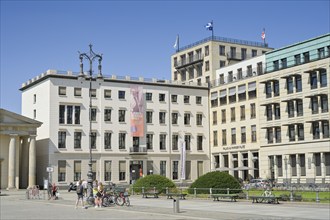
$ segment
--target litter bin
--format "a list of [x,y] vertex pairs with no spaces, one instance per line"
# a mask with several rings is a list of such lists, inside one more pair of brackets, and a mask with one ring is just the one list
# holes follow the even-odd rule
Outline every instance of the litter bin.
[[178,198],[174,198],[173,201],[173,212],[175,213],[179,213],[180,212],[179,203],[179,199]]

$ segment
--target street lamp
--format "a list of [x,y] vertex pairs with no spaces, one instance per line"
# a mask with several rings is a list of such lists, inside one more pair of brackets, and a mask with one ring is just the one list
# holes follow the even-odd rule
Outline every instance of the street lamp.
[[102,58],[102,54],[96,54],[92,49],[92,44],[89,45],[90,49],[89,54],[85,53],[80,53],[79,51],[80,67],[80,73],[78,77],[80,78],[84,78],[85,76],[83,69],[83,59],[84,59],[88,60],[90,65],[89,74],[89,127],[89,161],[88,166],[89,164],[89,169],[87,175],[87,191],[88,199],[93,199],[93,185],[92,187],[93,182],[92,161],[92,134],[91,136],[92,128],[92,122],[91,118],[92,110],[92,93],[93,65],[93,61],[98,58],[98,72],[97,79],[101,79],[103,78],[101,70],[102,66],[101,65]]
[[285,165],[286,177],[286,181],[285,185],[287,189],[288,181],[287,176],[287,172],[288,166],[287,168],[288,162],[288,160],[286,156],[285,155],[284,161]]

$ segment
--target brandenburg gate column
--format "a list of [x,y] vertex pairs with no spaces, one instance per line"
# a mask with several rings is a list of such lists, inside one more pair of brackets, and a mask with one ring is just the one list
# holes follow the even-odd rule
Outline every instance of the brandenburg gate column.
[[29,187],[36,185],[36,139],[35,141],[36,135],[31,135],[30,137],[29,154],[29,179],[28,177],[29,182],[28,183]]
[[17,134],[11,134],[10,137],[9,149],[8,162],[8,185],[7,189],[11,189],[15,188],[15,176],[16,152],[16,140],[18,136]]

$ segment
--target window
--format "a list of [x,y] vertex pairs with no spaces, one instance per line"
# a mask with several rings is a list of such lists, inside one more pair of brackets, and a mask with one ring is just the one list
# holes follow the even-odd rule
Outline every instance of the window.
[[210,66],[209,61],[205,61],[205,71],[209,71],[210,70]]
[[290,142],[295,141],[295,126],[293,125],[289,125],[288,128],[289,132],[288,130],[289,138],[289,140]]
[[203,136],[201,135],[197,135],[197,150],[199,151],[203,150]]
[[185,164],[186,162],[185,167],[185,178],[186,180],[190,180],[191,178],[191,161],[186,161]]
[[272,114],[273,116],[272,109],[272,105],[270,104],[266,106],[266,111],[267,121],[273,120],[272,119]]
[[292,77],[288,77],[286,81],[287,83],[287,93],[289,94],[293,93],[293,81]]
[[178,178],[178,163],[180,162],[176,161],[173,161],[173,166],[172,171],[173,169],[172,174],[172,178],[173,180],[177,180]]
[[62,182],[66,180],[66,161],[64,160],[58,160],[58,182]]
[[125,115],[126,111],[124,110],[120,110],[118,111],[119,117],[118,116],[119,122],[125,122]]
[[111,149],[111,139],[112,133],[110,132],[105,132],[104,135],[104,149]]
[[240,107],[240,120],[245,120],[245,106],[243,105],[241,106]]
[[303,116],[303,100],[301,99],[297,99],[296,102],[297,116]]
[[252,65],[248,65],[247,68],[247,76],[250,77],[253,75],[252,69]]
[[92,132],[90,133],[91,143],[91,149],[96,149],[96,143],[97,133],[96,132]]
[[160,150],[166,150],[166,134],[160,134],[159,138],[160,142],[159,141]]
[[218,146],[218,132],[217,131],[213,131],[213,146]]
[[147,150],[152,150],[153,148],[153,134],[146,134],[146,140]]
[[321,59],[325,57],[325,52],[324,48],[319,48],[318,51],[318,58]]
[[159,94],[159,102],[165,102],[165,94]]
[[242,68],[238,68],[240,69],[237,69],[237,77],[238,79],[242,79],[243,77],[243,75]]
[[104,90],[104,98],[111,98],[111,90]]
[[80,106],[75,106],[75,109],[74,118],[75,116],[74,120],[75,124],[80,124]]
[[232,82],[233,80],[233,71],[229,71],[228,74],[228,82]]
[[166,112],[159,112],[159,123],[161,124],[165,124]]
[[246,127],[244,126],[245,127],[241,127],[241,142],[242,144],[246,143]]
[[329,126],[329,121],[324,120],[320,123],[322,123],[322,128],[323,138],[328,138],[330,137]]
[[223,45],[219,45],[219,55],[224,56],[225,56],[225,46]]
[[280,81],[277,80],[273,81],[274,92],[274,96],[279,96],[280,95],[279,82]]
[[67,107],[67,124],[72,124],[73,122],[73,106],[69,105]]
[[152,175],[154,171],[153,161],[149,161],[148,159],[147,164],[147,175]]
[[245,60],[247,57],[247,49],[245,48],[241,48],[241,56],[242,60]]
[[60,124],[64,124],[65,122],[65,105],[60,105],[59,108],[59,122]]
[[81,149],[81,144],[82,132],[74,132],[74,149]]
[[104,162],[104,181],[111,181],[111,169],[112,171],[111,161],[107,161],[109,160],[105,161]]
[[300,141],[304,140],[304,124],[299,124],[297,125],[298,135],[298,140]]
[[58,89],[59,95],[64,96],[66,95],[66,87],[59,87],[59,91]]
[[236,57],[236,47],[230,47],[230,58],[234,59],[233,58],[235,59]]
[[275,120],[277,120],[281,118],[280,115],[281,117],[280,113],[281,109],[280,108],[280,104],[276,103],[274,105],[274,110]]
[[236,87],[232,87],[230,88],[229,89],[229,95],[228,93],[229,99],[229,103],[233,103],[236,102]]
[[279,69],[279,61],[277,60],[275,61],[273,61],[273,67],[275,71]]
[[227,93],[225,88],[224,90],[220,90],[220,105],[226,105],[227,103]]
[[166,176],[166,161],[160,161],[160,175],[162,176]]
[[257,50],[252,50],[252,57],[256,57],[257,55]]
[[290,118],[294,117],[294,102],[291,100],[287,102],[288,112],[288,117]]
[[222,145],[227,145],[227,134],[226,129],[223,129],[222,132]]
[[317,121],[315,122],[313,122],[312,125],[313,139],[320,139],[320,133],[319,122]]
[[200,96],[196,96],[196,104],[201,104],[202,102],[202,97]]
[[298,54],[294,56],[295,65],[299,65],[301,63],[301,59],[300,54]]
[[95,98],[96,96],[96,89],[90,89],[90,97],[91,97]]
[[35,105],[36,101],[36,94],[34,94],[33,97],[33,102]]
[[281,67],[283,68],[287,68],[287,60],[288,59],[284,58],[282,59],[281,60]]
[[176,112],[172,113],[172,123],[173,125],[177,125],[178,123],[178,114],[179,113]]
[[328,112],[328,96],[323,94],[323,95],[320,96],[320,101],[321,103],[320,102],[321,108],[321,112],[323,113]]
[[74,96],[77,97],[81,97],[81,88],[74,88]]
[[267,142],[268,144],[272,144],[273,142],[273,128],[267,128]]
[[93,180],[96,179],[96,161],[92,161],[92,171],[93,177],[92,178]]
[[179,136],[177,134],[173,134],[172,137],[172,150],[178,150],[178,144]]
[[184,113],[184,125],[190,125],[190,113]]
[[121,100],[125,99],[125,91],[120,91],[122,90],[118,91],[118,99],[122,99]]
[[258,75],[262,75],[263,73],[263,66],[262,62],[258,62],[260,63],[257,63],[257,73]]
[[256,82],[252,82],[248,84],[248,91],[249,99],[256,98],[257,94],[256,93]]
[[193,79],[194,77],[194,69],[192,68],[190,68],[188,69],[189,79]]
[[97,109],[95,108],[91,108],[90,111],[90,120],[95,122],[96,120]]
[[173,103],[177,103],[177,95],[171,95],[171,102]]
[[152,93],[148,93],[147,91],[146,96],[146,101],[152,101]]
[[250,113],[251,113],[250,117],[251,119],[256,118],[256,108],[255,103],[251,103],[250,106]]
[[152,111],[146,111],[146,123],[152,123],[152,119],[153,113]]
[[110,122],[111,120],[111,109],[104,109],[104,121],[106,122]]
[[320,86],[322,87],[326,87],[327,85],[327,73],[325,69],[322,69],[319,74],[320,76]]
[[189,104],[190,100],[189,102],[190,98],[190,96],[185,95],[184,98],[184,102],[185,104]]
[[236,144],[236,128],[232,128],[231,131],[231,140],[232,144]]
[[81,161],[74,161],[74,181],[77,181],[81,180]]
[[231,110],[231,122],[234,122],[236,120],[235,111],[235,107],[232,107]]
[[33,112],[33,117],[35,120],[37,116],[36,112],[36,109],[34,109]]
[[197,113],[196,116],[196,125],[201,126],[202,124],[203,115],[199,113]]
[[270,81],[268,81],[268,83],[267,81],[265,85],[266,89],[265,88],[266,91],[266,98],[268,98],[272,97],[272,86]]
[[304,54],[303,52],[304,62],[305,63],[306,63],[310,61],[310,59],[309,52],[305,52]]
[[221,112],[221,121],[223,124],[226,123],[226,109],[222,109]]
[[211,107],[215,107],[218,106],[218,92],[212,92],[211,95]]
[[225,67],[225,61],[224,60],[220,60],[219,65],[220,68]]
[[66,148],[66,131],[59,131],[58,134],[58,148]]
[[300,75],[296,75],[295,78],[295,82],[296,92],[301,92],[302,90],[302,79]]
[[126,133],[119,133],[119,149],[125,149],[126,147],[126,142],[125,144],[126,140]]
[[137,151],[138,153],[139,149],[140,141],[139,137],[134,137],[134,135],[132,140],[133,144],[133,149],[135,153]]
[[205,56],[208,56],[209,54],[209,46],[205,46]]
[[318,107],[319,109],[318,102],[318,98],[317,96],[313,96],[312,98],[311,96],[311,102],[312,114],[317,114],[319,112]]
[[185,135],[184,138],[185,140],[186,150],[191,150],[191,135]]
[[252,125],[251,128],[251,140],[252,142],[256,142],[257,140],[256,125]]
[[238,88],[238,97],[239,101],[245,101],[246,99],[246,86],[245,84],[243,85],[239,85]]
[[124,181],[126,178],[126,161],[119,161],[119,181]]

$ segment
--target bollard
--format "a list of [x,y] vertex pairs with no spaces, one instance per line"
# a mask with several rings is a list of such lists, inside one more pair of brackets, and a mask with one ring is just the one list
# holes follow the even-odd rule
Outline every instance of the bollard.
[[194,188],[194,197],[196,198],[197,197],[196,188]]
[[212,188],[209,189],[210,195],[210,199],[212,196]]
[[227,194],[230,194],[229,189],[228,187],[227,190]]
[[294,201],[293,200],[293,190],[291,190],[290,193],[290,202]]
[[319,203],[320,201],[319,194],[319,190],[317,188],[316,193],[316,202]]
[[173,212],[175,213],[179,213],[180,211],[179,202],[179,198],[174,198],[173,201]]

